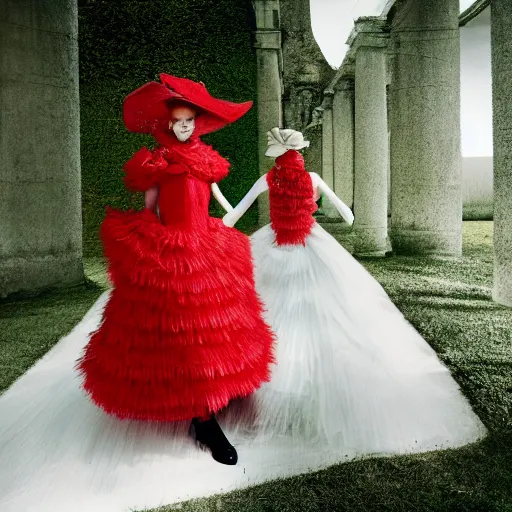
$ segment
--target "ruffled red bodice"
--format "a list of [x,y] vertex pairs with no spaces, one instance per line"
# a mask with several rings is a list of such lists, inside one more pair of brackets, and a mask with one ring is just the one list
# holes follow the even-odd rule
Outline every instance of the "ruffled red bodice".
[[300,244],[304,245],[314,223],[313,213],[318,209],[313,197],[313,187],[311,178],[304,165],[304,160],[301,154],[293,150],[289,150],[283,155],[277,158],[274,166],[267,175],[267,181],[269,188],[270,214],[271,225],[276,235],[276,241],[277,245],[291,244],[296,245]]
[[230,164],[213,149],[198,138],[192,138],[186,142],[180,142],[172,135],[162,132],[154,136],[160,144],[153,152],[143,147],[124,165],[126,188],[136,191],[145,191],[154,186],[159,186],[158,202],[161,222],[165,225],[181,228],[207,229],[208,221],[208,208],[211,196],[210,185],[223,179],[228,175]]
[[125,184],[128,189],[136,191],[144,191],[159,183],[162,177],[169,174],[173,175],[187,173],[209,184],[220,181],[228,175],[230,163],[211,147],[195,136],[185,142],[180,142],[173,135],[162,132],[154,135],[159,145],[155,150],[151,151],[144,147],[137,151],[124,167],[125,175]]

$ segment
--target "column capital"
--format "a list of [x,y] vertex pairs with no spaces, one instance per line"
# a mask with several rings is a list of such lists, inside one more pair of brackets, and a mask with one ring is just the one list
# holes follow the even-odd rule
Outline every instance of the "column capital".
[[256,30],[255,32],[256,40],[254,44],[255,49],[274,50],[281,50],[281,30]]
[[333,104],[334,90],[332,89],[325,89],[323,93],[323,100],[321,106],[322,110],[324,110],[331,109]]
[[390,28],[385,18],[375,17],[360,17],[355,22],[355,26],[350,35],[346,43],[351,46],[350,53],[355,54],[359,48],[365,47],[380,48],[384,48],[388,46]]
[[346,76],[341,78],[340,79],[336,84],[334,88],[335,93],[339,91],[353,91],[355,87],[355,83],[353,77]]
[[354,80],[355,74],[355,52],[350,49],[346,56],[346,57],[340,70],[340,74],[338,80],[339,81],[346,79]]
[[341,66],[336,73],[334,77],[328,85],[326,89],[330,89],[335,92],[343,88],[346,81],[353,81],[355,76],[355,64],[354,59],[349,56],[344,59],[344,60]]

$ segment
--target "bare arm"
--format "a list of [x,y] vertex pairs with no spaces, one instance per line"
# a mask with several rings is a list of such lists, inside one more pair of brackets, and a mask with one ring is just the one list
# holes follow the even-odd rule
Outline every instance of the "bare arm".
[[226,212],[230,212],[234,209],[222,193],[216,183],[212,183],[211,187],[212,191],[213,194],[215,198],[224,209]]
[[266,179],[266,174],[259,178],[247,194],[238,204],[235,208],[224,216],[223,219],[224,224],[230,227],[234,226],[239,219],[243,216],[248,209],[262,192],[268,190],[268,185]]
[[155,186],[145,191],[144,198],[145,208],[149,209],[153,212],[156,212],[157,203],[158,195],[158,186]]
[[314,201],[317,202],[320,198],[321,197],[321,193],[319,189],[319,187],[315,187],[314,185]]
[[354,221],[354,216],[352,212],[348,206],[342,201],[338,197],[328,186],[317,173],[311,172],[310,175],[312,179],[313,187],[315,189],[319,189],[331,202],[335,207],[346,222],[350,225],[352,225]]

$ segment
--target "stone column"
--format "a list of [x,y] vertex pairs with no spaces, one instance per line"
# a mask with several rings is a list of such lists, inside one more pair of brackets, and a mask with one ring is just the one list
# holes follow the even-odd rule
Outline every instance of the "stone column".
[[[390,120],[390,98],[389,89],[392,77],[391,72],[393,65],[393,54],[392,50],[391,39],[388,43],[387,54],[387,59],[386,63],[387,71],[386,94],[387,108],[388,130],[388,156],[390,154],[391,148]],[[391,221],[390,220],[392,208],[391,185],[391,161],[390,155],[388,160],[388,208],[387,212],[388,216],[388,233],[389,233]]]
[[[257,29],[255,47],[257,56],[258,78],[258,153],[260,175],[266,174],[274,164],[274,159],[264,156],[267,146],[267,132],[274,127],[282,127],[282,79],[281,66],[281,32],[279,28],[279,0],[255,0],[253,4],[255,9]],[[268,195],[263,194],[258,197],[259,225],[270,223]]]
[[388,159],[388,133],[386,95],[386,48],[388,40],[385,23],[381,20],[364,18],[356,21],[352,46],[355,56],[355,147],[354,200],[354,254],[360,256],[384,256],[387,250],[387,181]]
[[353,205],[354,179],[354,80],[349,78],[340,80],[335,88],[335,92],[333,102],[333,123],[334,157],[334,191],[351,209]]
[[404,254],[460,256],[462,248],[462,224],[460,122],[460,52],[458,18],[459,0],[409,0],[398,7],[391,25],[391,34],[393,53],[390,93],[391,159],[392,209],[390,234],[394,252]]
[[30,293],[53,287],[73,285],[83,281],[79,120],[77,20],[77,0],[31,1],[5,0],[2,4],[2,14],[0,20],[0,109],[2,116],[0,127],[0,298],[17,293]]
[[512,31],[512,2],[508,0],[493,0],[491,6],[492,81],[493,103],[494,205],[494,270],[493,299],[500,304],[512,307],[512,130],[512,54],[510,46],[510,35]]
[[[322,119],[322,178],[331,189],[334,189],[334,173],[333,118],[333,99],[334,91],[327,89],[324,93],[324,99],[322,105],[323,110]],[[322,211],[326,217],[331,218],[339,217],[339,214],[330,201],[325,196],[322,200]]]

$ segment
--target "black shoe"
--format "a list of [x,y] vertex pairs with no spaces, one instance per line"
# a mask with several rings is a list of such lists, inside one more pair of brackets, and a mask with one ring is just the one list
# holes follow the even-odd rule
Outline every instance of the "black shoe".
[[217,462],[228,465],[236,465],[238,458],[236,450],[229,442],[225,436],[219,425],[214,417],[206,421],[201,421],[195,418],[191,421],[195,431],[195,438],[197,442],[209,448],[213,457]]

